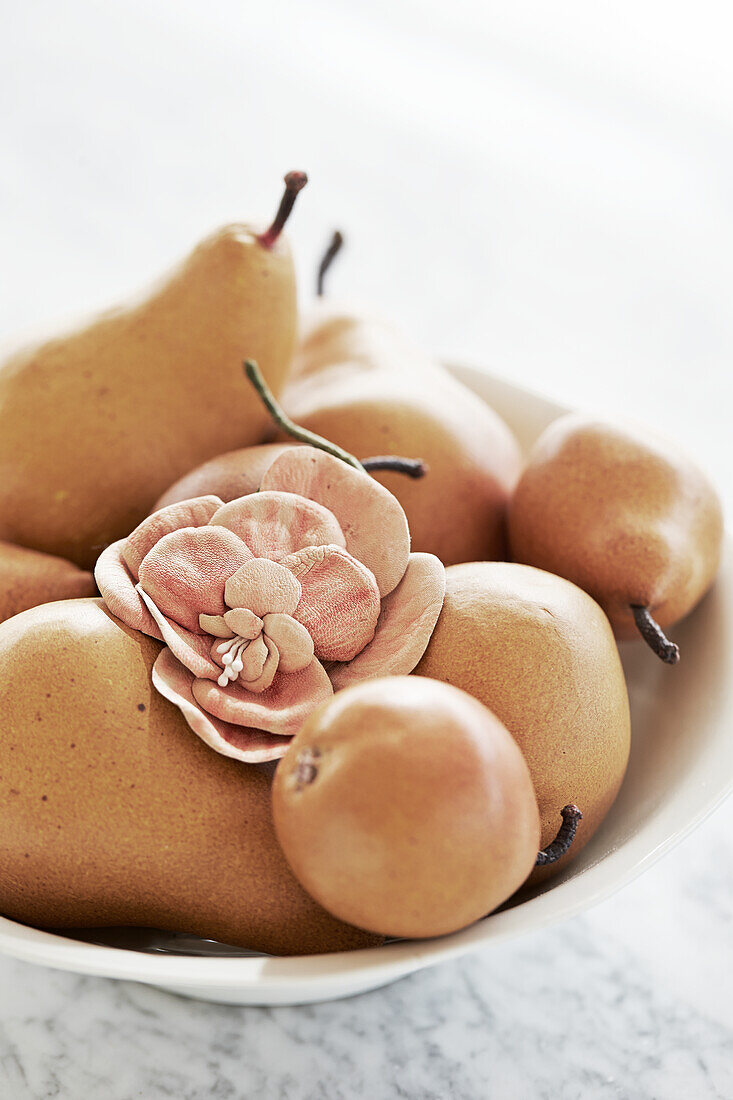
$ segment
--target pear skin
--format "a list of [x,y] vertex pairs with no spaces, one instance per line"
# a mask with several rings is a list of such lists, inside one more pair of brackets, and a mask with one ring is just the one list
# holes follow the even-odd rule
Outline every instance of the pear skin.
[[37,605],[53,601],[94,596],[96,592],[96,586],[92,575],[69,562],[57,557],[30,550],[0,541],[0,622]]
[[127,534],[146,516],[161,493],[189,470],[223,451],[264,441],[272,427],[266,410],[242,374],[243,357],[256,359],[271,388],[278,394],[288,372],[296,336],[296,287],[290,250],[282,235],[266,244],[252,227],[242,224],[226,226],[202,242],[166,279],[130,305],[110,311],[61,336],[17,352],[0,367],[0,538],[70,560],[89,569],[103,548]]
[[467,693],[423,677],[385,677],[358,683],[336,694],[306,721],[278,765],[273,788],[273,807],[276,832],[289,863],[306,889],[333,913],[354,924],[387,934],[412,938],[447,934],[473,923],[500,905],[524,883],[535,865],[540,835],[539,815],[529,771],[517,744],[496,717]]
[[247,766],[213,752],[191,731],[178,710],[154,691],[150,669],[161,648],[159,643],[124,626],[97,599],[47,604],[15,617],[0,628],[0,913],[30,925],[58,927],[135,925],[187,932],[275,954],[308,954],[362,947],[381,941],[331,917],[296,883],[276,840],[271,818],[269,770]]
[[150,510],[154,511],[172,504],[202,496],[212,494],[227,502],[258,491],[263,475],[278,455],[292,445],[283,443],[267,443],[224,453],[190,471],[167,489]]
[[413,550],[436,554],[445,564],[505,556],[505,516],[508,499],[520,473],[520,452],[512,433],[493,410],[437,364],[426,358],[383,323],[320,307],[316,322],[305,332],[294,362],[292,379],[281,400],[286,411],[300,425],[336,443],[360,459],[387,454],[426,461],[428,474],[417,481],[395,472],[377,472],[373,475],[398,498],[408,516]]
[[630,743],[629,706],[625,680],[610,624],[598,604],[580,588],[549,573],[520,564],[487,562],[458,565],[446,570],[447,590],[441,615],[425,654],[415,672],[462,688],[492,710],[517,741],[530,769],[542,822],[541,847],[545,848],[559,831],[561,809],[574,802],[584,815],[569,851],[553,864],[534,871],[529,882],[541,881],[562,870],[590,839],[614,801],[626,770]]
[[572,413],[553,422],[534,445],[510,506],[510,535],[512,554],[516,560],[558,573],[582,587],[603,606],[618,638],[639,637],[631,605],[648,609],[661,628],[667,629],[691,611],[713,582],[719,566],[723,531],[722,503],[709,479],[674,445],[629,423],[607,421]]

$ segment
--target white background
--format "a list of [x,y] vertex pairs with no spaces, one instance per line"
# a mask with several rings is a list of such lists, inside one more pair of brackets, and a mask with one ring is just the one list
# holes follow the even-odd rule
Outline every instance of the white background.
[[[635,414],[690,447],[716,476],[730,512],[733,319],[733,74],[729,7],[721,2],[471,3],[466,0],[320,0],[29,2],[3,2],[0,42],[0,338],[114,302],[158,274],[216,224],[274,212],[284,170],[303,167],[311,177],[291,222],[305,302],[310,293],[316,259],[333,226],[344,229],[349,248],[332,275],[333,292],[391,316],[429,349],[470,360],[572,403]],[[390,1028],[410,1027],[405,1015],[422,1021],[408,1043],[410,1069],[393,1070],[393,1087],[411,1096],[441,1096],[441,1073],[456,1096],[525,1096],[724,1096],[733,1094],[733,1017],[722,975],[731,970],[731,805],[658,868],[587,917],[481,960],[410,980],[394,992],[320,1010],[358,1069],[352,1088],[336,1075],[321,1095],[361,1095],[375,1062],[390,1056]],[[0,962],[0,1095],[5,1072],[13,1096],[208,1096],[216,1081],[220,1096],[240,1096],[239,1063],[255,1064],[271,1026],[291,1035],[317,1016],[248,1013],[248,1038],[213,1056],[208,1043],[246,1017],[149,994],[139,1015],[119,988]],[[270,1057],[272,1095],[309,1096],[302,1051],[282,1040],[283,1065]],[[552,1053],[542,1019],[555,1016],[565,983],[584,1022],[576,1043]],[[111,1034],[86,1061],[79,1044],[90,1020],[107,1021]],[[456,1019],[482,1005],[473,1034],[467,1024],[453,1036],[445,1005]],[[161,1058],[172,1075],[185,1063],[190,1092],[166,1085]],[[511,1051],[511,1034],[527,1034],[525,1053]],[[597,996],[611,998],[602,1017],[592,1011]],[[194,1021],[203,1044],[200,1058],[189,1033]],[[512,1025],[497,1043],[501,1017]],[[48,1003],[40,1018],[29,1006]]]

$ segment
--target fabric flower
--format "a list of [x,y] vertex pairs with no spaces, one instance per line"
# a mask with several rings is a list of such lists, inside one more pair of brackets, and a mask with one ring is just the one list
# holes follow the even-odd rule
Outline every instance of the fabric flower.
[[131,535],[107,548],[96,563],[96,582],[110,610],[126,624],[166,643],[153,668],[154,687],[180,709],[193,731],[218,752],[250,762],[278,759],[309,714],[337,690],[361,679],[412,672],[427,647],[446,593],[443,564],[431,554],[410,554],[407,519],[397,499],[365,473],[320,450],[305,446],[290,448],[275,459],[263,477],[260,491],[227,503],[212,495],[167,506],[144,520]]

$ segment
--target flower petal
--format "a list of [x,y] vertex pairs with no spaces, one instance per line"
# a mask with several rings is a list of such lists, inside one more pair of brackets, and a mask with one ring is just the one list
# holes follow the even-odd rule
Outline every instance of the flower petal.
[[180,502],[158,510],[146,518],[127,538],[123,552],[123,559],[135,579],[139,579],[139,567],[146,555],[163,536],[183,528],[195,528],[205,526],[223,503],[219,497],[214,495],[206,495]]
[[139,574],[140,583],[166,617],[172,619],[193,632],[200,633],[199,613],[222,615],[226,610],[223,597],[226,581],[253,555],[235,534],[221,527],[202,526],[195,528],[186,528],[164,535],[149,552],[140,565]]
[[281,453],[263,475],[262,490],[280,490],[301,495],[326,507],[337,519],[345,536],[345,547],[353,557],[367,566],[375,576],[382,597],[392,591],[400,581],[406,569],[410,550],[410,538],[406,516],[397,499],[386,489],[367,474],[320,450],[310,447],[295,447]]
[[224,616],[220,615],[208,615],[203,613],[199,615],[199,624],[201,631],[220,639],[231,639],[235,633],[226,623]]
[[[262,642],[265,649],[265,659],[257,676],[253,678],[240,680],[240,682],[248,691],[261,694],[271,687],[279,666],[279,652],[275,644],[268,638],[262,636],[249,644],[243,655],[243,662],[247,652],[250,648]],[[245,669],[242,670],[241,677],[245,678]],[[259,664],[259,655],[256,662]]]
[[380,612],[380,597],[376,581],[369,569],[339,546],[305,548],[280,563],[291,570],[301,584],[303,593],[293,616],[306,627],[314,642],[316,656],[324,660],[350,661],[373,639]]
[[246,608],[260,618],[269,613],[279,613],[292,614],[297,606],[301,595],[301,587],[291,571],[280,564],[267,558],[255,558],[245,563],[227,580],[224,592],[226,603],[232,608]]
[[313,640],[307,629],[292,616],[283,614],[269,614],[265,616],[263,626],[266,636],[272,640],[277,647],[280,655],[279,670],[284,673],[290,673],[302,670],[309,665],[314,655],[314,645]]
[[266,729],[281,736],[293,736],[305,720],[319,704],[328,699],[333,693],[331,683],[321,664],[315,658],[308,667],[300,672],[278,675],[270,688],[258,695],[237,684],[231,684],[224,690],[210,680],[195,680],[192,686],[194,698],[206,711],[222,721]]
[[261,633],[264,621],[248,609],[241,607],[226,612],[224,616],[224,623],[241,637],[250,640],[254,639]]
[[136,588],[136,581],[124,560],[123,553],[126,539],[116,542],[105,549],[97,560],[94,574],[99,591],[112,614],[129,626],[159,640],[163,640],[160,631]]
[[162,639],[177,659],[197,677],[217,678],[221,670],[212,660],[210,655],[211,637],[192,632],[164,616],[155,603],[139,585],[138,592],[159,629]]
[[356,682],[377,677],[408,674],[415,668],[426,649],[442,608],[445,592],[445,569],[439,559],[432,554],[416,553],[411,555],[405,575],[396,589],[382,603],[382,608],[373,641],[348,663],[335,665],[328,671],[335,691]]
[[242,681],[256,681],[262,673],[270,652],[261,634],[257,638],[251,641],[242,654],[241,658],[243,666],[240,674]]
[[157,658],[152,671],[152,680],[157,692],[178,707],[189,726],[207,745],[219,753],[247,763],[260,763],[277,759],[283,756],[290,742],[290,738],[275,735],[266,731],[227,723],[203,711],[196,702],[192,693],[193,675],[179,663],[168,649],[164,649]]
[[212,517],[210,525],[226,527],[237,534],[256,556],[277,560],[303,547],[328,544],[345,545],[344,535],[335,517],[323,505],[292,493],[272,492],[258,492],[223,505]]

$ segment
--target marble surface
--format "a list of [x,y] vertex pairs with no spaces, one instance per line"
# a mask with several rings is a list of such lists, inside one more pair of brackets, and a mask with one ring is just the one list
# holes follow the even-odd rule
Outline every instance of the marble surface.
[[[65,5],[34,0],[5,11],[0,39],[0,146],[1,332],[9,334],[116,299],[218,222],[273,208],[275,183],[286,168],[305,166],[312,176],[292,226],[304,286],[310,285],[315,257],[334,223],[346,229],[350,247],[332,281],[339,292],[376,305],[429,347],[475,361],[566,400],[635,414],[676,435],[710,467],[732,512],[729,416],[733,407],[733,278],[733,75],[727,58],[730,18],[723,3],[614,5],[614,24],[600,24],[597,7],[574,0],[562,6],[397,0],[242,3],[69,0]],[[0,1096],[3,1100],[252,1097],[356,1097],[671,1100],[733,1097],[733,1009],[730,990],[733,938],[733,802],[729,802],[667,858],[619,895],[573,921],[456,963],[446,964],[350,1001],[301,1008],[239,1009],[187,1001],[147,987],[56,973],[0,958]]]

